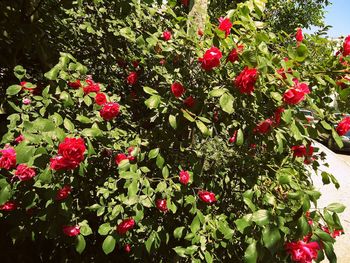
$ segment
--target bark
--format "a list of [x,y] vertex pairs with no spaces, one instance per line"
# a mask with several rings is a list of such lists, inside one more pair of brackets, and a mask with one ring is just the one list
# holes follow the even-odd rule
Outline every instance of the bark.
[[208,10],[209,0],[193,0],[193,4],[190,13],[189,11],[188,30],[189,33],[193,33],[193,32],[197,33],[198,29],[200,29],[204,31],[207,17],[208,13]]

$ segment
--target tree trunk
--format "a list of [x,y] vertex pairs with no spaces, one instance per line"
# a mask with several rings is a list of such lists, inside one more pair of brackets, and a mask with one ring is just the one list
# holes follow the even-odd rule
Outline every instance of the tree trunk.
[[188,24],[188,33],[193,34],[191,33],[196,33],[200,29],[204,31],[207,17],[207,13],[209,2],[209,0],[192,0],[193,4],[188,16],[189,17]]

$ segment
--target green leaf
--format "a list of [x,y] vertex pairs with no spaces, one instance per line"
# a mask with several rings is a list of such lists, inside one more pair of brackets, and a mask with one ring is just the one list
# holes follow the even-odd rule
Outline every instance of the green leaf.
[[3,189],[0,190],[0,205],[3,204],[9,200],[11,196],[11,186],[9,185],[6,186],[1,188]]
[[209,96],[214,97],[219,97],[223,95],[226,91],[225,89],[214,89],[209,92]]
[[77,115],[77,118],[76,119],[80,122],[86,124],[93,122],[91,120],[91,119],[82,115]]
[[197,126],[203,135],[208,136],[210,135],[210,131],[209,130],[204,123],[199,120],[197,120],[196,123]]
[[148,157],[150,159],[156,158],[159,153],[159,148],[154,148],[156,149],[153,149],[149,152]]
[[22,67],[24,66],[18,65],[14,68],[14,75],[15,75],[17,79],[21,80],[25,75],[26,74],[26,70]]
[[321,120],[321,125],[327,130],[332,130],[332,128],[327,122],[323,120],[322,122]]
[[100,226],[98,230],[98,232],[100,235],[104,235],[103,236],[108,234],[112,229],[111,225],[109,224],[111,223],[105,223],[101,225]]
[[289,124],[291,122],[292,116],[292,110],[290,109],[288,109],[284,111],[282,115],[282,119],[283,119],[285,123]]
[[257,225],[262,226],[267,225],[270,221],[270,212],[267,210],[258,210],[254,212],[252,217],[252,221],[254,221]]
[[15,148],[16,152],[16,160],[18,164],[23,163],[28,163],[33,157],[36,150],[34,146],[29,146],[24,142],[22,142]]
[[294,59],[299,62],[302,62],[307,58],[308,54],[308,49],[306,45],[302,44],[300,44],[297,48],[295,54]]
[[186,257],[185,253],[186,249],[182,247],[178,246],[172,249],[181,257]]
[[80,255],[84,250],[86,246],[86,243],[84,237],[85,236],[79,235],[77,237],[76,250]]
[[17,94],[21,91],[22,87],[23,86],[17,85],[12,85],[8,87],[6,91],[6,94],[10,96],[16,95]]
[[323,241],[334,243],[336,241],[329,235],[331,234],[329,234],[324,231],[320,229],[316,229],[314,232],[315,235],[317,236]]
[[181,109],[182,113],[183,111],[183,116],[188,120],[191,122],[194,122],[196,120],[187,112],[189,111],[185,110]]
[[342,213],[345,209],[346,208],[343,204],[337,203],[333,203],[329,204],[326,208],[327,210],[338,213]]
[[103,250],[106,255],[110,254],[115,248],[116,243],[116,239],[111,235],[108,235],[103,242],[102,247]]
[[213,262],[213,258],[211,254],[207,251],[206,250],[204,254],[206,262],[208,263],[212,263]]
[[135,34],[130,27],[126,27],[119,30],[119,34],[124,37],[131,42],[135,42],[136,41],[136,37]]
[[161,98],[159,95],[154,95],[152,96],[144,102],[146,106],[150,109],[153,109],[158,108],[159,104],[160,104]]
[[182,226],[181,227],[177,227],[174,231],[173,234],[175,239],[180,239],[182,236],[183,230],[186,228]]
[[144,85],[143,89],[145,92],[146,93],[151,95],[155,95],[159,93],[155,90],[149,87],[145,86]]
[[46,119],[42,118],[38,118],[33,122],[33,126],[36,130],[44,132],[47,132],[55,130],[56,127],[53,121],[51,120]]
[[156,164],[159,169],[161,169],[163,166],[165,161],[163,157],[159,154],[158,155],[156,159]]
[[192,233],[196,233],[200,228],[200,221],[198,217],[199,216],[195,216],[190,226],[190,228],[192,232]]
[[176,117],[173,115],[169,115],[169,120],[170,126],[174,129],[178,128],[177,127]]
[[340,148],[344,148],[342,147],[344,146],[341,138],[336,131],[332,128],[332,136],[335,141],[336,142],[338,147]]
[[258,256],[258,252],[256,248],[256,241],[254,240],[247,248],[244,255],[244,262],[247,263],[256,263],[257,261]]
[[165,179],[169,177],[169,170],[167,166],[164,166],[162,170],[163,179],[164,177]]
[[72,132],[75,128],[74,124],[67,118],[65,118],[64,121],[64,127],[65,127],[67,131]]
[[57,67],[52,68],[48,73],[47,71],[44,75],[47,79],[52,80],[56,80],[57,78],[58,72],[59,74],[59,68]]
[[88,224],[84,224],[80,226],[80,232],[83,236],[87,236],[92,234],[93,233],[92,230]]
[[243,145],[244,139],[244,137],[243,132],[240,128],[237,133],[237,136],[236,145],[241,146],[239,145]]
[[224,93],[220,98],[220,102],[219,100],[220,105],[223,110],[224,111],[230,114],[234,112],[233,103],[233,99],[232,95],[230,95],[226,93]]
[[278,228],[274,226],[270,226],[272,227],[265,227],[262,232],[262,236],[265,247],[272,251],[276,251],[277,250],[276,248],[279,243],[281,239],[281,237],[280,232]]
[[155,240],[155,236],[154,232],[152,232],[149,237],[145,242],[145,246],[148,253],[150,253],[152,246]]
[[248,214],[246,215],[241,218],[234,221],[235,225],[236,224],[238,231],[242,233],[243,234],[245,228],[250,226],[251,224],[251,222],[252,214]]

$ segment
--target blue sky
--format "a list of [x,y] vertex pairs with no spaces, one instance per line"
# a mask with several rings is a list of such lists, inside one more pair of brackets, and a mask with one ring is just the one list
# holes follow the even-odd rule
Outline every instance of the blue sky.
[[[326,11],[327,11],[325,18],[325,24],[333,26],[330,30],[329,29],[328,35],[335,38],[341,36],[341,35],[345,36],[350,35],[350,0],[331,0],[332,4],[331,6],[327,7]],[[312,33],[315,30],[311,30]]]

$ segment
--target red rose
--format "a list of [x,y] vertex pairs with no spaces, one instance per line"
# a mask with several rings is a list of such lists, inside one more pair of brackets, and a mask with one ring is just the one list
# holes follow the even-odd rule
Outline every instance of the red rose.
[[196,101],[195,100],[192,96],[190,96],[186,98],[183,102],[186,107],[191,108],[195,105]]
[[126,82],[130,85],[135,85],[137,83],[138,77],[137,72],[134,71],[130,73],[129,74],[126,80],[128,81]]
[[121,162],[121,161],[126,160],[129,158],[124,154],[122,153],[118,154],[115,156],[115,162],[118,166]]
[[190,175],[188,171],[186,171],[182,170],[181,172],[180,170],[179,176],[179,180],[181,184],[186,185],[188,184],[190,179]]
[[67,198],[71,192],[72,188],[70,187],[72,186],[66,185],[65,186],[57,191],[55,199],[58,201],[59,201],[63,200]]
[[124,246],[124,250],[126,253],[130,253],[131,252],[131,248],[130,244],[125,244]]
[[25,140],[23,139],[25,139],[23,135],[22,134],[20,135],[19,136],[14,139],[16,140],[14,140],[16,144],[18,144],[23,141]]
[[118,103],[112,102],[108,103],[105,103],[100,111],[100,115],[103,119],[107,121],[111,120],[117,116],[119,115],[119,111],[120,107]]
[[182,84],[178,82],[174,82],[171,86],[171,90],[175,97],[181,97],[182,95],[185,91],[185,90]]
[[230,20],[231,19],[227,18],[220,17],[219,20],[219,24],[220,22],[218,29],[224,32],[225,32],[225,37],[227,37],[230,33],[230,31],[233,25]]
[[167,30],[163,32],[163,38],[165,41],[169,41],[171,39],[172,35],[170,31]]
[[62,156],[66,159],[69,160],[80,163],[84,160],[84,154],[86,150],[85,143],[84,145],[84,140],[81,138],[66,138],[59,144],[58,149],[58,154]]
[[296,146],[292,146],[291,149],[293,152],[293,156],[296,157],[309,157],[313,155],[314,150],[313,146],[310,145],[308,149],[303,145],[294,145]]
[[16,165],[16,152],[14,148],[10,147],[0,150],[1,157],[0,158],[0,168],[3,168],[8,170],[15,167]]
[[132,62],[133,67],[136,68],[139,66],[140,61],[138,60],[136,60]]
[[73,82],[68,82],[68,86],[75,89],[80,88],[82,85],[80,81],[81,80],[77,80]]
[[305,99],[305,95],[310,93],[310,91],[308,85],[305,83],[299,83],[299,82],[296,78],[294,81],[295,83],[294,87],[289,89],[284,93],[283,98],[284,102],[288,104],[293,105],[297,104],[300,102]]
[[233,49],[230,53],[227,58],[227,61],[231,61],[229,62],[234,63],[236,61],[238,61],[239,57],[238,55],[242,53],[244,48],[244,46],[242,45],[238,45],[237,48]]
[[220,64],[220,59],[222,58],[222,54],[220,50],[216,47],[213,46],[205,52],[204,56],[198,60],[201,64],[202,68],[207,71],[209,71],[216,67],[218,67]]
[[156,202],[156,206],[159,210],[163,212],[167,212],[168,210],[167,206],[167,202],[166,199],[157,199]]
[[32,85],[32,84],[25,81],[21,81],[23,82],[20,82],[21,87],[22,85],[22,90],[26,90],[30,92],[31,93],[36,93],[36,88],[38,88],[34,85]]
[[258,73],[257,69],[254,68],[250,69],[247,67],[245,67],[241,73],[237,76],[234,82],[234,85],[238,88],[241,93],[251,94],[254,90],[254,85],[257,80],[258,74]]
[[343,56],[348,56],[350,53],[350,35],[346,37],[343,44],[343,53],[342,51]]
[[189,4],[189,0],[181,0],[182,4],[187,7]]
[[63,170],[70,170],[74,169],[78,167],[80,163],[78,162],[67,159],[60,155],[59,155],[50,159],[50,167],[51,169],[56,171]]
[[130,218],[128,219],[126,219],[121,222],[117,227],[117,233],[121,235],[125,234],[128,231],[134,228],[135,224],[135,223],[134,219]]
[[25,181],[30,180],[32,178],[36,175],[36,173],[34,169],[29,167],[25,164],[19,164],[15,172],[15,176],[16,176],[20,179],[18,180]]
[[271,125],[272,127],[273,121],[271,119],[267,119],[263,121],[258,124],[254,129],[254,131],[255,133],[264,134],[270,131]]
[[235,143],[237,138],[237,134],[238,132],[236,129],[236,132],[235,130],[232,136],[232,137],[229,138],[229,143]]
[[76,236],[80,234],[80,228],[77,224],[76,226],[63,226],[63,230],[64,234],[70,237]]
[[203,36],[204,34],[204,33],[202,29],[198,29],[197,33],[199,36]]
[[204,191],[202,190],[198,192],[198,195],[201,200],[206,203],[210,203],[209,204],[213,203],[217,201],[214,193],[208,191]]
[[12,211],[16,209],[17,207],[16,203],[15,203],[12,201],[8,201],[2,205],[0,205],[0,210],[5,211]]
[[105,104],[107,101],[106,95],[103,93],[98,93],[95,98],[95,100],[96,104],[101,105]]
[[93,92],[97,93],[100,92],[100,88],[98,83],[96,83],[92,80],[90,79],[88,79],[86,80],[87,86],[84,87],[83,90],[85,94],[89,94],[89,93]]
[[301,28],[297,28],[296,34],[295,37],[297,41],[298,42],[302,42],[303,40],[303,36],[302,29]]
[[279,107],[275,110],[274,115],[274,121],[273,119],[274,125],[275,127],[279,125],[281,120],[281,116],[285,109],[283,107]]
[[303,241],[299,240],[298,242],[287,242],[285,246],[286,252],[290,254],[293,261],[303,263],[311,263],[313,259],[317,259],[318,251],[319,250],[320,250],[319,244],[317,242],[313,242],[307,243]]
[[342,119],[339,123],[336,128],[337,133],[341,136],[345,135],[350,129],[350,117],[346,117]]
[[136,159],[136,157],[138,153],[138,149],[132,146],[130,146],[127,150],[128,154],[127,159],[131,162],[135,161]]

